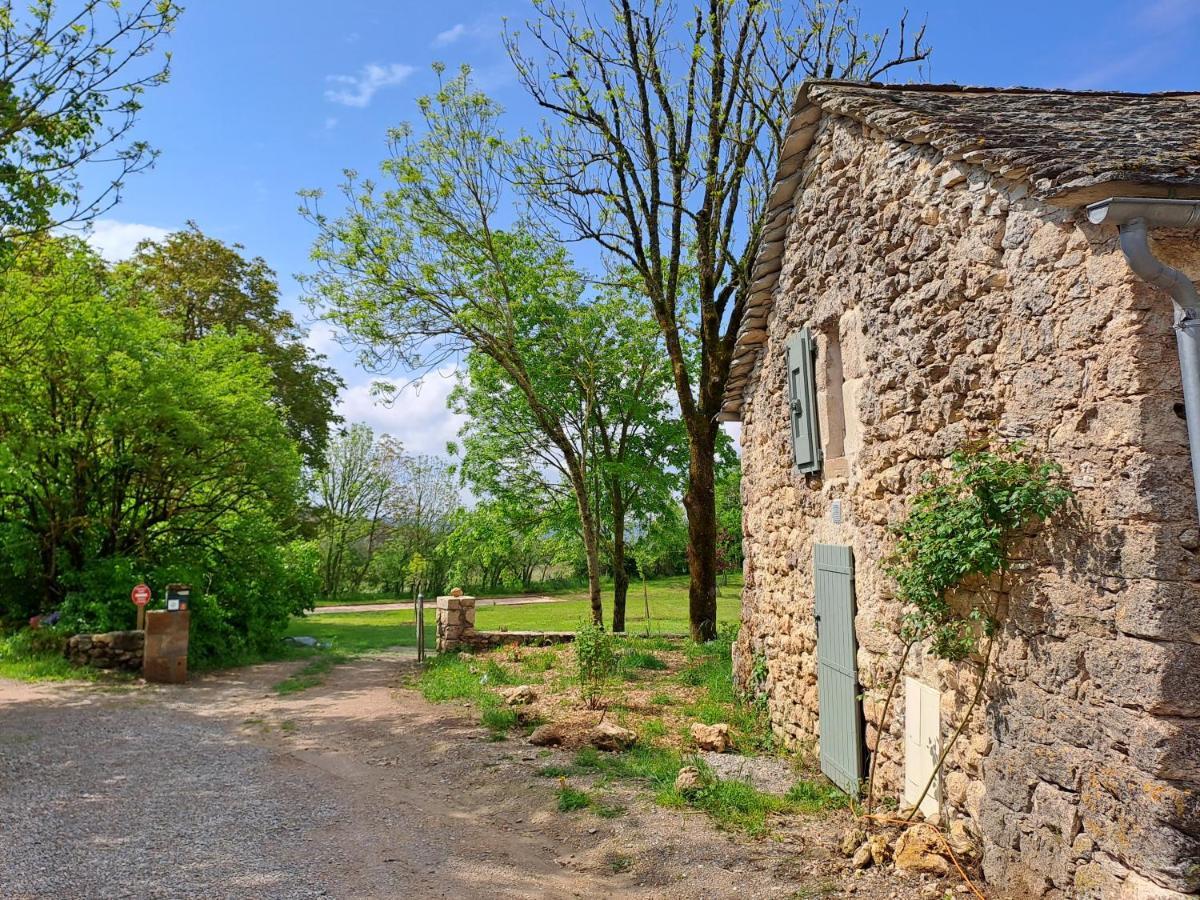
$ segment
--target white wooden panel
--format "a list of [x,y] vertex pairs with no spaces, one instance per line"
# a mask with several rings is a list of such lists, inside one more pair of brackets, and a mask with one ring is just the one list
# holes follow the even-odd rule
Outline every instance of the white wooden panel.
[[[910,677],[905,678],[905,776],[903,798],[905,806],[914,804],[934,770],[941,751],[940,716],[940,692],[934,688]],[[937,814],[940,803],[940,778],[933,783],[921,804],[920,811],[928,816]]]

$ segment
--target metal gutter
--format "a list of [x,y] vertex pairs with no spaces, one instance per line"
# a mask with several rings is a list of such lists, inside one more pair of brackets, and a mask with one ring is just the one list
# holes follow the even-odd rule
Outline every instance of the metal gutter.
[[1141,279],[1162,289],[1171,296],[1174,307],[1174,326],[1177,342],[1197,511],[1200,516],[1200,294],[1191,280],[1182,272],[1163,263],[1154,256],[1149,246],[1148,231],[1149,227],[1200,228],[1200,201],[1115,197],[1087,206],[1088,219],[1094,224],[1114,224],[1118,226],[1120,246],[1132,271]]

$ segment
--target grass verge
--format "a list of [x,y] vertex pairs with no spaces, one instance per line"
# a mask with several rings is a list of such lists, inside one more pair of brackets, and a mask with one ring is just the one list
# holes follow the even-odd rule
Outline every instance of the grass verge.
[[122,672],[75,666],[66,659],[64,652],[68,635],[51,628],[38,629],[22,629],[0,639],[0,677],[27,682],[78,680],[97,682],[128,682],[133,676]]

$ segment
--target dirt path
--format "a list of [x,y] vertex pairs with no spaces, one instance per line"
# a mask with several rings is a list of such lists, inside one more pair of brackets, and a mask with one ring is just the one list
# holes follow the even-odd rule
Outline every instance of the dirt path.
[[[460,709],[429,705],[415,692],[397,687],[412,663],[396,654],[337,667],[323,686],[281,698],[269,688],[296,668],[297,663],[264,665],[205,677],[185,686],[138,686],[26,685],[0,680],[0,896],[7,898],[508,898],[627,897],[682,898],[826,896],[840,891],[827,876],[840,865],[823,849],[796,836],[779,843],[735,840],[714,830],[703,816],[658,808],[646,794],[622,787],[629,813],[611,821],[586,812],[560,813],[555,809],[555,783],[534,773],[548,761],[522,742],[491,743]],[[901,889],[899,894],[858,891],[859,896],[920,896]]]
[[[333,613],[351,613],[413,610],[414,602],[394,602],[392,603],[371,603],[338,605],[319,607],[305,613],[311,615]],[[476,608],[492,606],[512,606],[568,602],[572,598],[537,595],[500,598],[480,598],[476,600]],[[426,602],[426,608],[432,610],[435,605],[432,598]]]

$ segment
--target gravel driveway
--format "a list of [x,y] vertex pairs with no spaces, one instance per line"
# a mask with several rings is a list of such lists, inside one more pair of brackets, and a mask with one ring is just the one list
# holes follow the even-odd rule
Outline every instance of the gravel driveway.
[[846,862],[828,851],[843,823],[813,821],[772,841],[749,842],[716,832],[703,815],[663,809],[633,786],[611,785],[604,789],[628,809],[617,819],[555,810],[555,780],[537,777],[536,769],[559,760],[516,739],[494,744],[461,708],[431,705],[401,685],[414,663],[397,653],[338,666],[323,685],[281,698],[269,689],[302,664],[271,664],[207,676],[181,686],[26,685],[0,680],[0,898],[396,898],[696,898],[825,896],[846,886],[860,897],[918,896],[879,876],[847,882]]

